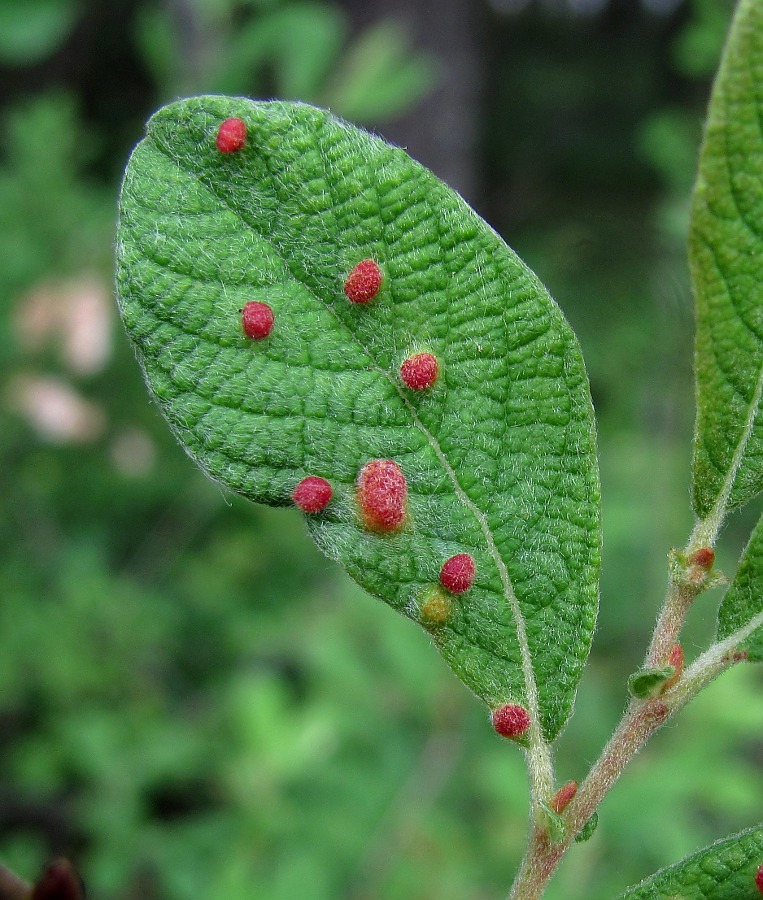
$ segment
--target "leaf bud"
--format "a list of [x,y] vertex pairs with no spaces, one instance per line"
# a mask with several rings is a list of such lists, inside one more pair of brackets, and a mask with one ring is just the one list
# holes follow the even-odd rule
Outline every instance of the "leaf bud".
[[561,787],[552,798],[550,805],[555,812],[561,814],[566,808],[577,792],[578,784],[575,780],[571,780]]

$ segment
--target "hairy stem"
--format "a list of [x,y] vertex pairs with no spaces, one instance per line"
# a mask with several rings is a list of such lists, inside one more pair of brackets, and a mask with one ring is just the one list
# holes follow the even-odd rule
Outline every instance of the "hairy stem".
[[661,700],[649,700],[645,702],[632,701],[616,730],[565,813],[567,837],[557,844],[550,840],[547,831],[537,827],[533,830],[526,854],[507,900],[534,900],[541,897],[550,878],[570,844],[597,809],[601,801],[619,777],[626,765],[654,732],[670,716],[670,708]]
[[[763,611],[723,641],[714,643],[687,668],[680,679],[660,696],[645,700],[631,700],[618,726],[563,815],[566,828],[565,839],[553,842],[547,830],[535,815],[526,852],[507,900],[536,900],[542,896],[547,884],[572,841],[589,820],[634,755],[644,746],[654,732],[722,672],[740,660],[735,651],[763,622]],[[665,602],[659,616],[646,658],[647,666],[662,663],[679,635],[687,612],[693,600],[706,587],[704,575],[692,571],[691,567],[672,565]],[[696,535],[709,536],[699,524],[695,529],[684,558],[696,549]]]

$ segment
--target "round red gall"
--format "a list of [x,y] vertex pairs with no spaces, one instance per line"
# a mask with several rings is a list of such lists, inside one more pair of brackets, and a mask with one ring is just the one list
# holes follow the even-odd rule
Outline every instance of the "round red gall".
[[380,533],[390,533],[399,530],[404,523],[407,515],[407,483],[401,468],[391,459],[374,459],[365,464],[359,474],[357,481],[356,495],[363,523],[368,530]]
[[242,328],[247,337],[258,340],[268,337],[272,331],[274,323],[274,315],[270,306],[261,302],[251,301],[246,303],[242,311]]
[[437,358],[431,353],[423,352],[412,355],[403,362],[400,368],[400,377],[404,384],[412,390],[424,390],[431,387],[437,379],[439,372],[439,366]]
[[318,476],[308,476],[298,483],[292,494],[293,502],[305,513],[317,513],[324,509],[332,499],[333,493],[332,487],[328,481]]
[[578,786],[577,782],[573,780],[568,782],[558,790],[552,799],[550,805],[552,810],[559,814],[563,812],[577,793]]
[[759,891],[759,892],[763,894],[763,864],[761,864],[758,869],[755,876],[755,884]]
[[216,139],[216,145],[218,150],[222,153],[226,154],[238,151],[242,149],[246,141],[247,133],[247,127],[245,122],[239,118],[234,117],[225,120],[220,124]]
[[470,554],[462,553],[449,558],[442,566],[439,578],[440,582],[445,589],[454,594],[461,594],[469,590],[472,586],[475,578],[476,566],[474,558]]
[[688,561],[691,565],[695,565],[701,568],[708,570],[713,566],[715,559],[715,553],[713,549],[709,547],[702,547],[692,553],[689,557]]
[[492,721],[494,729],[498,734],[508,738],[515,738],[524,734],[530,728],[531,720],[528,712],[523,706],[516,704],[507,704],[492,711]]
[[377,295],[382,283],[383,277],[381,269],[373,259],[365,259],[357,264],[347,276],[344,286],[344,291],[350,302],[362,304],[369,302]]

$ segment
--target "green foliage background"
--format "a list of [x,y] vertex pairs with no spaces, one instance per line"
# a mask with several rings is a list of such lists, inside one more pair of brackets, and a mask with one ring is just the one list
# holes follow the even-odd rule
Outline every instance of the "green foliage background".
[[[283,0],[199,0],[191,5],[205,40],[189,45],[170,4],[7,0],[0,8],[0,505],[0,860],[30,878],[49,855],[67,852],[81,867],[93,897],[115,900],[394,898],[473,900],[503,896],[523,849],[527,800],[522,757],[492,734],[483,713],[413,626],[369,599],[311,547],[298,514],[252,507],[205,481],[175,444],[147,395],[111,305],[112,247],[117,181],[146,118],[159,104],[180,94],[213,90],[308,99],[381,131],[405,110],[412,129],[449,60],[424,55],[391,14],[365,30],[356,27],[352,4]],[[687,0],[662,16],[637,1],[591,4],[590,16],[531,2],[514,15],[497,2],[478,4],[481,94],[476,155],[477,196],[468,198],[538,273],[562,305],[582,341],[599,416],[605,546],[600,626],[573,720],[560,741],[562,779],[580,777],[610,732],[625,700],[626,677],[637,667],[664,587],[666,549],[683,542],[691,527],[688,486],[692,420],[692,316],[685,253],[686,217],[704,108],[731,8],[728,0]],[[724,676],[659,735],[601,807],[601,826],[589,843],[572,850],[547,896],[554,899],[605,898],[692,849],[758,821],[763,779],[761,676],[750,665]],[[733,521],[723,537],[719,565],[731,573],[756,514],[754,508]],[[687,656],[713,633],[713,594],[701,598],[686,635]]]

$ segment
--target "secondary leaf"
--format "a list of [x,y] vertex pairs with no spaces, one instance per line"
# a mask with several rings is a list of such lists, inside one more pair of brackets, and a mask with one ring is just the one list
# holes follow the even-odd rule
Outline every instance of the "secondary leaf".
[[620,900],[716,900],[759,900],[761,894],[756,882],[756,875],[763,861],[763,826],[757,826],[712,844],[674,865],[661,870],[638,885],[622,894]]
[[[310,502],[306,517],[315,542],[368,590],[425,627],[456,674],[491,707],[514,702],[536,709],[547,738],[557,735],[569,713],[594,626],[599,562],[599,494],[592,409],[582,360],[572,330],[535,276],[462,200],[401,150],[306,105],[201,96],[158,111],[128,165],[121,198],[117,280],[122,312],[151,389],[184,447],[214,479],[259,502],[289,506],[296,485],[308,476],[329,482],[331,499],[321,482],[310,482],[323,500]],[[250,301],[271,306],[274,318],[270,336],[252,341],[242,333],[241,311]],[[405,386],[400,365],[415,354],[435,356],[437,381],[418,390]],[[223,154],[215,147],[219,124],[232,116],[244,120],[247,132],[244,148]],[[343,288],[349,272],[356,269],[347,291],[358,300],[375,291],[374,263],[356,264],[371,259],[377,262],[382,286],[369,302],[350,302]],[[383,510],[360,509],[357,493],[361,470],[362,504],[378,490],[387,504]],[[439,584],[441,567],[451,559],[447,591]],[[393,463],[366,467],[374,459]]]
[[[763,612],[763,517],[761,517],[752,533],[750,540],[742,556],[734,581],[724,597],[718,612],[718,639],[724,639],[749,622],[755,616]],[[751,661],[763,661],[763,627],[756,630],[740,647],[740,651],[746,651]]]
[[698,407],[694,449],[693,492],[695,511],[704,518],[718,502],[730,509],[745,503],[763,489],[763,422],[760,418],[760,403],[763,390],[763,55],[763,5],[757,0],[740,0],[711,99],[691,217],[690,258],[697,308],[696,370]]

